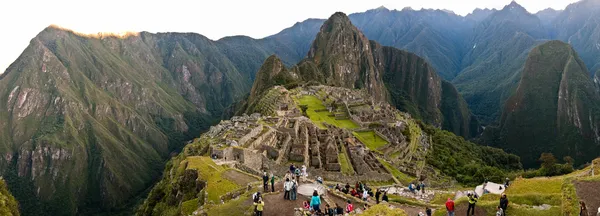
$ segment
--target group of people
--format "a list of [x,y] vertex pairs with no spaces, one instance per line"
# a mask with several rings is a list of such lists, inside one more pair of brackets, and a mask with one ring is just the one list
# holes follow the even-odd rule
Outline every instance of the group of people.
[[295,178],[298,183],[301,181],[300,177],[304,178],[308,177],[307,169],[306,165],[302,165],[302,167],[296,167],[295,164],[291,164],[288,172],[286,175],[286,177],[293,178]]
[[298,183],[296,179],[295,178],[289,179],[291,178],[287,177],[284,183],[284,199],[287,200],[296,200],[297,198],[297,193]]
[[254,208],[255,216],[262,216],[263,211],[264,209],[264,205],[265,205],[261,195],[260,192],[257,192],[252,195]]
[[421,181],[421,182],[417,184],[411,183],[408,186],[409,191],[413,192],[411,193],[416,193],[420,191],[420,192],[424,194],[425,192],[425,185],[423,181]]
[[275,192],[275,186],[274,188],[275,181],[275,177],[272,172],[269,177],[269,175],[267,175],[267,172],[264,172],[263,175],[263,192],[265,193],[269,192],[269,181],[270,179],[271,187],[271,192]]
[[[351,213],[355,211],[354,206],[349,199],[348,201],[347,199],[347,203],[345,208],[340,207],[336,202],[335,207],[332,207],[328,204],[325,205],[325,209],[321,210],[320,205],[320,198],[317,202],[317,200],[314,196],[318,196],[317,192],[315,191],[310,201],[310,203],[308,200],[303,203],[306,214],[304,215],[309,216],[334,216],[343,215],[346,213],[350,214]],[[318,201],[317,208],[319,209],[314,209],[314,203],[317,203]],[[366,205],[363,210],[364,210],[368,209]]]

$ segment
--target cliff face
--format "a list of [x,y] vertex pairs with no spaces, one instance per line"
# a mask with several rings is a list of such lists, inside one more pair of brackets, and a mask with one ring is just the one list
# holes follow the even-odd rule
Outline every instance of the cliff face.
[[[24,214],[39,215],[43,214],[70,215],[110,209],[117,209],[132,197],[147,188],[162,170],[162,161],[168,157],[169,153],[180,148],[185,140],[196,136],[219,116],[224,108],[241,97],[250,89],[250,74],[238,69],[229,57],[236,53],[222,54],[221,44],[196,34],[158,34],[142,33],[123,36],[103,35],[82,35],[50,26],[39,34],[0,78],[0,169],[12,189],[18,189],[14,194],[21,201]],[[96,210],[88,211],[92,205]]]
[[520,155],[523,159],[524,165],[531,166],[536,164],[535,160],[542,152],[552,152],[559,157],[570,156],[581,162],[590,160],[597,156],[599,135],[600,96],[589,76],[585,65],[570,45],[559,41],[550,41],[534,48],[529,55],[517,90],[509,99],[505,105],[500,128],[502,144],[507,149]]
[[[479,125],[468,109],[467,105],[451,84],[442,80],[431,66],[422,58],[412,53],[381,45],[376,42],[368,40],[351,22],[344,13],[334,13],[323,25],[308,53],[307,58],[288,70],[292,72],[288,77],[295,82],[316,82],[327,85],[340,87],[365,89],[371,94],[374,101],[388,101],[399,109],[417,117],[428,123],[448,130],[465,137],[475,136],[479,131]],[[272,82],[267,82],[258,78],[262,72],[264,77],[272,77],[273,71],[260,69],[253,88],[268,89],[276,84]],[[262,68],[281,68],[282,64],[271,61],[266,61]],[[251,98],[257,97],[253,90]]]

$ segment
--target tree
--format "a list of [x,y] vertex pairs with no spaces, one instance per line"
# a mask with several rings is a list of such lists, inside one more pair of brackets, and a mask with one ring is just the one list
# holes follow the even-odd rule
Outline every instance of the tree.
[[306,116],[307,116],[307,113],[306,112],[308,108],[308,105],[300,105],[300,109],[301,109],[303,115]]
[[539,160],[542,164],[541,163],[542,168],[550,169],[554,168],[553,167],[556,163],[556,159],[552,153],[542,153],[539,159]]
[[572,166],[574,164],[574,160],[573,158],[569,156],[565,156],[564,158],[563,156],[563,161],[567,164]]

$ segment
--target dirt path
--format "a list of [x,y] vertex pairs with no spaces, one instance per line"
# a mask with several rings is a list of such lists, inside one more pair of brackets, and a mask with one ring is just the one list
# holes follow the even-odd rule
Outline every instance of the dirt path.
[[303,200],[308,200],[308,198],[301,195],[297,196],[297,200],[291,201],[293,200],[283,200],[283,193],[279,193],[266,195],[264,198],[265,205],[263,213],[264,216],[294,216],[294,208],[302,207]]
[[588,215],[596,215],[600,206],[600,182],[586,181],[577,181],[573,184],[575,184],[577,196],[584,201],[588,210]]

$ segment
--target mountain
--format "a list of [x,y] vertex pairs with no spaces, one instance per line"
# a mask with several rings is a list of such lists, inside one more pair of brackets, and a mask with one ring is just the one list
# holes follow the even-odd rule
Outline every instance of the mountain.
[[25,215],[51,214],[56,215],[91,214],[101,211],[117,211],[131,204],[127,201],[145,190],[161,173],[164,160],[182,147],[183,142],[196,136],[219,118],[224,109],[247,94],[250,89],[254,75],[265,58],[273,54],[284,55],[289,62],[297,62],[300,58],[276,41],[269,39],[258,40],[245,37],[234,37],[213,41],[201,35],[189,33],[133,33],[123,36],[107,34],[84,35],[52,26],[37,35],[21,55],[0,77],[0,155],[0,171],[5,177],[16,198],[21,202],[21,209]]
[[546,32],[538,17],[528,12],[516,2],[512,2],[501,10],[494,12],[476,26],[472,37],[467,45],[469,50],[462,60],[463,70],[452,81],[469,105],[474,114],[485,123],[494,122],[500,115],[502,105],[516,85],[519,75],[528,52],[542,39],[547,38]]
[[312,45],[306,58],[297,65],[288,69],[275,57],[269,58],[262,67],[258,74],[265,74],[255,80],[248,103],[250,107],[246,111],[250,113],[254,112],[252,106],[261,93],[276,85],[281,85],[292,82],[316,82],[326,85],[355,89],[364,89],[371,95],[374,102],[381,101],[388,101],[399,109],[438,127],[442,127],[459,135],[467,137],[475,136],[479,131],[477,120],[471,115],[466,103],[451,84],[441,79],[430,65],[422,58],[412,53],[381,45],[374,41],[369,41],[365,35],[355,27],[347,16],[342,13],[335,13],[323,24]]
[[496,9],[490,9],[486,8],[484,9],[476,8],[474,11],[466,15],[465,18],[472,20],[478,23],[484,20],[490,15],[497,11]]
[[541,21],[543,25],[547,28],[551,28],[551,25],[555,18],[559,16],[563,10],[556,10],[552,8],[546,8],[546,9],[539,11],[535,14]]
[[597,157],[600,136],[598,132],[600,119],[600,95],[589,76],[586,66],[571,46],[561,41],[550,41],[536,47],[529,54],[517,89],[506,102],[504,107],[499,130],[499,146],[522,157],[523,164],[527,167],[531,167],[537,164],[536,160],[542,152],[551,152],[560,157],[569,156],[576,159],[580,164]]
[[555,39],[561,40],[567,42],[572,45],[574,49],[578,52],[592,75],[600,69],[600,17],[600,1],[596,0],[584,0],[571,4],[554,19],[552,23],[553,31],[555,31],[556,35]]

